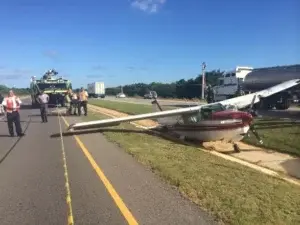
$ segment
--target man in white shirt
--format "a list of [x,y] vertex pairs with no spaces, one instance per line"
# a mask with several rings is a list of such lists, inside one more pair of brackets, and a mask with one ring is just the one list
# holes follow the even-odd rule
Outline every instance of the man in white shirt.
[[47,117],[48,105],[49,99],[49,95],[45,94],[44,91],[41,91],[38,97],[38,99],[37,99],[40,104],[40,109],[42,121],[43,123],[47,123],[48,121]]

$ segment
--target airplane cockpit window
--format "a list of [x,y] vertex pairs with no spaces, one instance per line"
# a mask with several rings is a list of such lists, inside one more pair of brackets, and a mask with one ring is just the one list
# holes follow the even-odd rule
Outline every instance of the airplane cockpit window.
[[212,112],[216,112],[225,110],[224,106],[223,105],[219,103],[214,103],[216,104],[211,104],[201,107],[201,112],[202,110],[206,111],[208,109],[212,111]]
[[182,119],[184,124],[194,124],[199,122],[203,120],[208,120],[212,118],[212,113],[226,110],[226,109],[223,105],[219,103],[215,103],[215,104],[208,105],[201,107],[200,111],[199,112],[192,115],[187,116],[183,116]]
[[236,105],[225,105],[225,110],[227,110],[238,111],[238,107],[237,109]]

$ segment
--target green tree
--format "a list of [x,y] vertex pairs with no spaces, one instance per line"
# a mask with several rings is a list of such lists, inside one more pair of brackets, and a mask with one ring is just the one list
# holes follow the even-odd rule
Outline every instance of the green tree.
[[[156,91],[159,96],[165,98],[198,98],[201,96],[202,82],[202,75],[198,75],[196,78],[192,78],[188,80],[182,79],[175,82],[169,83],[153,82],[149,84],[141,83],[130,84],[123,86],[124,93],[128,96],[142,96],[151,91]],[[219,70],[215,70],[211,71],[207,71],[205,76],[207,84],[211,84],[213,86],[217,85],[217,81],[224,73]],[[121,88],[119,87],[113,87],[111,88],[106,88],[107,95],[115,95],[120,92]]]

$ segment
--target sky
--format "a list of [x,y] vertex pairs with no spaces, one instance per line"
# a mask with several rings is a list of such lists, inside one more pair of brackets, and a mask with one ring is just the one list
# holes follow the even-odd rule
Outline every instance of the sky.
[[170,82],[182,79],[194,78],[201,73],[201,67],[202,61],[206,63],[208,71],[216,69],[225,70],[231,70],[238,66],[264,67],[268,66],[285,65],[300,63],[300,13],[300,0],[187,0],[53,0],[49,1],[33,0],[0,0],[0,84],[19,87],[28,87],[31,76],[41,77],[47,70],[54,68],[64,77],[70,79],[75,87],[86,87],[87,83],[98,81],[105,82],[106,87],[110,87],[140,82]]

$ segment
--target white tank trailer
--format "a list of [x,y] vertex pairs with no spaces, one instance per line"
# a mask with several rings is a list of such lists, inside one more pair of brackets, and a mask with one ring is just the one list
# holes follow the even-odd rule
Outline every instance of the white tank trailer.
[[[225,73],[223,77],[219,78],[218,85],[214,87],[215,93],[215,98],[217,101],[234,97],[234,95],[237,91],[238,85],[244,93],[251,93],[266,89],[273,86],[289,80],[296,79],[300,79],[300,64],[295,65],[281,66],[254,69],[250,67],[238,67],[233,71]],[[279,110],[284,110],[289,108],[295,96],[297,96],[300,100],[300,85],[292,88],[281,92],[262,100],[262,104],[259,106],[265,109],[270,109],[275,108]]]

